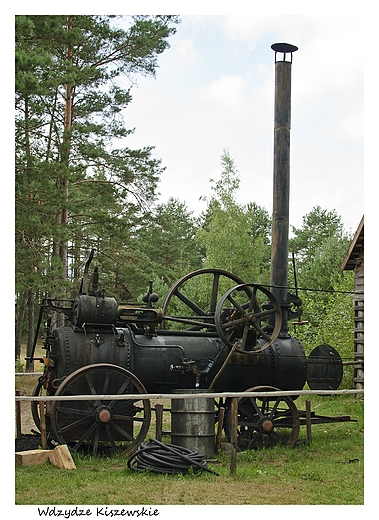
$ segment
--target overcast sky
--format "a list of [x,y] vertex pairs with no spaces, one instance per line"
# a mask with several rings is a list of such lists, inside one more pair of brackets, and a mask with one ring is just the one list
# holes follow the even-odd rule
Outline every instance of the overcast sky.
[[228,150],[238,170],[241,183],[237,198],[240,203],[255,202],[272,213],[272,192],[274,105],[274,53],[271,49],[271,43],[286,42],[298,46],[299,50],[293,55],[292,80],[291,171],[290,224],[297,227],[302,226],[302,218],[317,205],[326,210],[336,210],[347,230],[355,231],[363,214],[363,103],[364,89],[363,52],[359,45],[347,45],[343,42],[358,42],[363,36],[363,18],[358,16],[326,15],[237,15],[184,15],[175,35],[169,39],[171,47],[160,56],[157,78],[138,78],[138,85],[132,88],[133,100],[124,113],[126,125],[135,129],[135,133],[124,142],[130,148],[155,145],[155,154],[166,168],[159,187],[162,203],[172,196],[186,203],[188,209],[197,215],[207,207],[198,197],[211,195],[210,178],[219,179],[221,172],[220,159],[224,149]]

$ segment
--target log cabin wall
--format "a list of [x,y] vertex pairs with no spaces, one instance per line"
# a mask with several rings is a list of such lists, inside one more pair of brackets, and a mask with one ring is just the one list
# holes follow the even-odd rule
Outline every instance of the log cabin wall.
[[363,216],[341,267],[341,271],[346,270],[354,270],[354,289],[355,293],[354,302],[354,366],[353,378],[354,388],[358,390],[364,388],[364,218]]

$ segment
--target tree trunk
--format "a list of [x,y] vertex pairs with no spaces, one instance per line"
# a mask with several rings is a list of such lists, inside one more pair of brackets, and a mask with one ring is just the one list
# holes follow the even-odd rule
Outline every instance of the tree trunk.
[[26,306],[28,299],[28,292],[29,291],[25,290],[20,298],[16,314],[16,320],[15,343],[15,360],[20,360],[21,353],[21,349],[22,333]]
[[[35,334],[34,328],[35,328],[34,304],[35,300],[35,294],[33,289],[29,289],[28,294],[28,325],[27,336],[26,353],[26,357],[30,357],[32,353],[33,346]],[[26,360],[26,372],[34,372],[34,360]]]

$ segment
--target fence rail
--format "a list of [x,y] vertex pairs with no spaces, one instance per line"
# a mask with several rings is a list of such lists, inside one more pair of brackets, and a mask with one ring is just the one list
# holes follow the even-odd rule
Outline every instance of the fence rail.
[[345,389],[341,390],[290,390],[284,391],[280,390],[276,391],[257,391],[251,392],[247,391],[241,392],[208,392],[204,391],[204,393],[196,392],[196,394],[189,392],[187,393],[173,394],[156,393],[152,394],[118,394],[114,395],[110,394],[105,394],[66,396],[22,396],[18,395],[15,397],[16,401],[64,401],[97,400],[102,400],[157,399],[175,399],[192,398],[196,395],[197,398],[217,398],[261,397],[275,397],[309,395],[337,395],[360,394],[364,394],[364,389]]

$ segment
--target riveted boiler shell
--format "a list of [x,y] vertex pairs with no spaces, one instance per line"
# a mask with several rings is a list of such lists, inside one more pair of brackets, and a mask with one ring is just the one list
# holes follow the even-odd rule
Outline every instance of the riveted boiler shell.
[[271,386],[285,390],[300,390],[304,387],[306,380],[306,356],[303,347],[298,339],[293,337],[279,338],[269,347],[258,354],[234,352],[230,362],[216,384],[214,388],[218,392],[227,390],[240,391],[244,391],[251,387],[264,385]]
[[88,365],[100,363],[107,363],[117,365],[128,370],[133,371],[133,359],[130,345],[127,338],[120,332],[115,329],[96,330],[76,329],[72,327],[60,327],[54,331],[55,342],[52,344],[50,355],[54,361],[56,369],[56,377],[60,378],[68,375],[80,368]]

